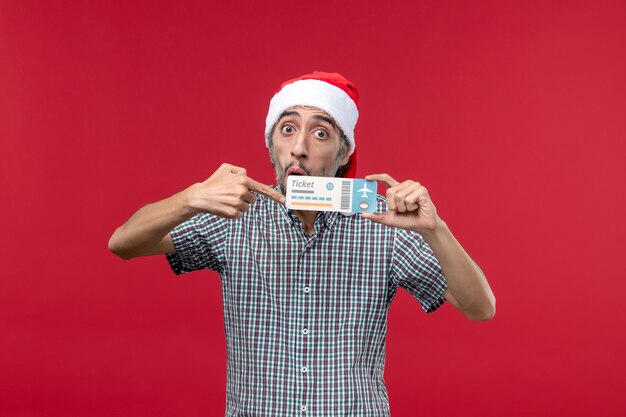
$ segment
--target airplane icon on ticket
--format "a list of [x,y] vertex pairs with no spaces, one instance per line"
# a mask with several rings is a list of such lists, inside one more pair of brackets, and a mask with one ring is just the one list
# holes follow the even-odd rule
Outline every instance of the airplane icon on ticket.
[[366,184],[364,183],[363,187],[362,188],[357,190],[357,192],[362,192],[362,198],[368,198],[367,192],[373,192],[372,190],[368,189]]

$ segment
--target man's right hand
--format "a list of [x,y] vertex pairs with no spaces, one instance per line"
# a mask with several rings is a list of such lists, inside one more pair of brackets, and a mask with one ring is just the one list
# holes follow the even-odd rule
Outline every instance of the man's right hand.
[[192,211],[210,213],[222,217],[230,219],[240,218],[256,200],[255,192],[265,195],[279,203],[284,204],[285,198],[282,194],[269,186],[258,182],[247,176],[246,169],[229,164],[223,163],[206,181],[192,185],[186,191],[187,203]]

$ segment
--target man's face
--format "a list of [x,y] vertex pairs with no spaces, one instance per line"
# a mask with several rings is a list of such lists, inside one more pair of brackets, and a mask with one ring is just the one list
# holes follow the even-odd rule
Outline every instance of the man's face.
[[285,178],[290,175],[303,175],[333,177],[339,167],[346,164],[349,158],[349,154],[339,155],[342,148],[341,132],[332,119],[328,114],[316,108],[305,106],[294,106],[283,112],[272,133],[272,140],[270,146],[270,152],[278,183],[285,192]]

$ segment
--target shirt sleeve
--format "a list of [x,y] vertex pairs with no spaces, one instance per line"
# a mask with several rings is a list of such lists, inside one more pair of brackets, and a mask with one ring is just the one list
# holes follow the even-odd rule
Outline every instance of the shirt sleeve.
[[425,312],[431,313],[441,306],[445,301],[442,294],[448,288],[447,283],[442,273],[441,267],[432,250],[420,235],[400,229],[396,229],[392,259],[391,274],[397,281],[399,286],[403,288],[418,300]]
[[170,232],[176,252],[167,254],[166,257],[173,272],[178,275],[201,269],[209,269],[221,272],[225,263],[225,249],[228,232],[228,223],[226,219],[209,214],[198,214],[187,221],[177,226]]

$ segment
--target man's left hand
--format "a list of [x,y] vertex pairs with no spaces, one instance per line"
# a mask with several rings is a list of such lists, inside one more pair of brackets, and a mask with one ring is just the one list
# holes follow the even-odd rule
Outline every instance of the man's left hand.
[[362,216],[372,221],[389,226],[417,232],[421,234],[435,231],[441,221],[438,216],[434,205],[425,187],[416,181],[408,180],[400,183],[387,174],[375,174],[364,177],[367,180],[376,180],[384,183],[389,187],[386,192],[388,211],[384,213],[363,213]]

